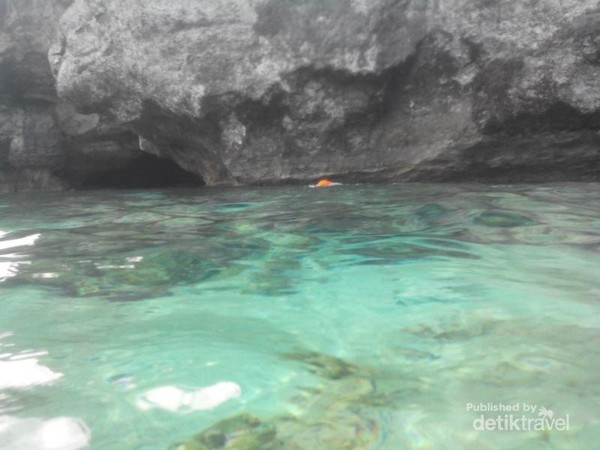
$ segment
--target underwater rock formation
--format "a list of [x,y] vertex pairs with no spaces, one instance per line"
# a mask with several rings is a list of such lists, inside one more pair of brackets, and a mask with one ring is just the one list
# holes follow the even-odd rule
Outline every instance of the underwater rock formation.
[[[60,181],[83,187],[88,173],[127,166],[144,152],[172,160],[210,185],[304,181],[326,174],[341,180],[499,181],[598,180],[600,113],[600,10],[595,0],[531,1],[509,0],[501,2],[462,0],[452,2],[376,0],[344,0],[325,2],[315,0],[135,1],[125,4],[114,0],[0,0],[0,131],[0,179],[13,180],[15,172],[46,174],[47,183],[28,183],[35,188],[58,188]],[[46,109],[45,127],[29,131],[15,116],[29,116],[32,104]],[[47,140],[31,138],[30,133],[47,133]],[[17,156],[28,164],[12,163]],[[92,147],[94,158],[87,157]]]
[[[172,251],[170,252],[160,252],[144,257],[126,257],[121,260],[107,261],[103,265],[91,260],[75,260],[59,267],[61,273],[45,278],[43,273],[52,273],[58,267],[51,259],[44,259],[31,266],[25,266],[14,280],[9,280],[9,286],[11,282],[31,283],[37,285],[50,286],[62,289],[68,295],[79,297],[96,297],[119,301],[130,301],[168,295],[173,286],[197,283],[211,278],[222,270],[218,263],[193,252]],[[91,245],[86,249],[92,254],[96,249]]]
[[369,377],[368,371],[336,357],[319,353],[302,351],[283,355],[284,358],[298,361],[320,378],[321,384],[315,388],[305,388],[302,393],[292,400],[300,414],[281,414],[264,421],[248,413],[242,413],[222,420],[183,443],[172,445],[170,450],[300,450],[309,448],[316,450],[325,449],[367,450],[379,441],[379,429],[374,405],[379,406],[381,393],[376,393],[374,383]]

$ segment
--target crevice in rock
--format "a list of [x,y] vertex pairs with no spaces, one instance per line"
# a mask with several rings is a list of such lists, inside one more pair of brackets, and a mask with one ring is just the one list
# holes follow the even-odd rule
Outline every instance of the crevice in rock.
[[199,187],[205,185],[204,179],[183,169],[176,163],[169,159],[147,154],[142,154],[137,158],[131,161],[124,167],[117,169],[107,169],[89,173],[76,187],[80,189],[142,189],[184,187]]
[[555,102],[545,107],[545,110],[539,113],[521,113],[508,119],[502,124],[500,129],[511,135],[525,135],[533,133],[575,131],[596,131],[600,129],[600,111],[596,111],[588,114],[586,114],[563,102]]
[[466,148],[456,149],[430,161],[424,163],[414,171],[401,179],[405,181],[492,183],[534,183],[545,182],[549,179],[558,182],[600,182],[600,136],[594,131],[577,131],[572,132],[548,132],[530,135],[514,136],[504,134],[490,138],[484,138],[481,142]]
[[151,142],[165,155],[172,159],[181,168],[197,175],[206,185],[235,184],[235,181],[225,166],[219,151],[221,147],[221,130],[218,113],[210,113],[200,119],[176,115],[152,102],[146,101],[141,118],[132,125],[139,134]]
[[9,161],[10,143],[10,139],[4,139],[0,138],[0,171],[12,170],[12,166],[11,166]]

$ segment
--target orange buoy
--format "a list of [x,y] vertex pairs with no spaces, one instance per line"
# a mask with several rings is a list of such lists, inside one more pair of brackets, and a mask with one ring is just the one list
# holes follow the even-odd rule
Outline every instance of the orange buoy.
[[335,183],[327,179],[323,179],[317,182],[316,187],[323,187],[330,186]]

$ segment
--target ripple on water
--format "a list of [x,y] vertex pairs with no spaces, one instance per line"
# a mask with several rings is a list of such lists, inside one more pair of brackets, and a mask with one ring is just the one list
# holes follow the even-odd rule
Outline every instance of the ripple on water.
[[535,220],[523,215],[499,211],[489,211],[479,214],[474,220],[474,222],[479,225],[483,225],[488,227],[507,228],[530,226],[536,224]]
[[[90,428],[91,448],[258,448],[364,449],[439,448],[469,450],[512,448],[593,448],[600,439],[600,358],[597,353],[600,281],[597,272],[600,262],[600,189],[597,185],[509,186],[398,185],[394,186],[345,186],[331,191],[299,188],[89,193],[0,198],[0,248],[0,276],[0,332],[15,332],[0,338],[0,415],[0,448],[9,439],[25,439],[30,448],[43,448],[29,440],[49,424],[86,438],[84,422]],[[467,402],[530,403],[553,410],[557,416],[571,415],[572,430],[560,433],[496,433],[475,431],[473,424],[478,415],[466,410]],[[240,388],[213,395],[211,388],[229,380]]]

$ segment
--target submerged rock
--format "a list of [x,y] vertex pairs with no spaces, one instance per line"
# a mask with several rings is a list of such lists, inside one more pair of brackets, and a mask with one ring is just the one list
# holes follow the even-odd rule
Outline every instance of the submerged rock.
[[286,359],[293,360],[302,362],[307,366],[308,370],[323,378],[333,380],[337,380],[351,376],[359,373],[359,368],[339,358],[316,352],[306,352],[302,351],[300,352],[287,353],[282,356]]
[[497,211],[495,212],[484,212],[475,218],[475,223],[481,225],[490,227],[507,228],[536,225],[536,222],[528,217],[513,213]]
[[169,294],[169,290],[174,286],[192,284],[206,280],[218,274],[221,269],[215,262],[196,253],[181,250],[160,252],[143,257],[129,257],[107,260],[96,260],[68,259],[58,266],[50,259],[38,259],[32,264],[24,266],[11,281],[18,284],[29,283],[57,287],[64,290],[70,295],[78,297],[98,297],[121,301],[144,299]]
[[212,450],[216,449],[239,450],[272,450],[283,449],[282,444],[277,438],[277,432],[274,426],[264,423],[259,419],[249,414],[240,414],[221,421],[182,444],[177,444],[170,447],[170,450]]
[[376,393],[373,380],[366,376],[368,371],[335,357],[315,352],[297,352],[285,355],[284,358],[305,362],[308,369],[315,372],[323,381],[318,387],[304,388],[289,401],[294,405],[295,414],[282,414],[264,421],[248,413],[244,413],[222,420],[183,443],[172,446],[170,450],[301,450],[310,448],[316,450],[367,450],[379,441],[379,428],[377,419],[376,408],[387,406],[381,393]]

